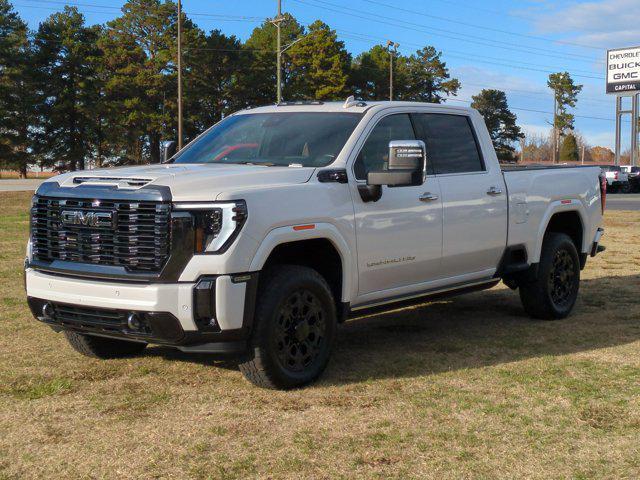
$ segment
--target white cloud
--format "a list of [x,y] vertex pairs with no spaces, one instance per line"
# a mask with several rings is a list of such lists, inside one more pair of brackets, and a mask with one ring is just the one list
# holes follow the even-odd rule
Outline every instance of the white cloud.
[[548,33],[557,33],[572,32],[571,39],[577,42],[600,47],[611,48],[638,44],[638,18],[640,18],[640,0],[603,0],[581,3],[574,2],[570,3],[562,2],[554,7],[547,7],[542,11],[538,10],[533,13],[535,25],[538,31]]
[[537,94],[543,92],[546,85],[540,85],[526,78],[506,74],[492,70],[471,66],[463,66],[453,69],[452,75],[461,81],[462,87],[458,96],[464,99],[471,99],[471,96],[475,95],[483,89],[488,88],[500,90],[507,92],[520,92]]

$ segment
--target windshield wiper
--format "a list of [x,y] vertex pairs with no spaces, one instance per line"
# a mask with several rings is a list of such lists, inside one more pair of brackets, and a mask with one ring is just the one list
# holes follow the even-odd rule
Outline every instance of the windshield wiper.
[[256,162],[248,161],[245,161],[241,162],[234,162],[232,163],[244,165],[261,166],[276,166],[276,164],[269,162]]

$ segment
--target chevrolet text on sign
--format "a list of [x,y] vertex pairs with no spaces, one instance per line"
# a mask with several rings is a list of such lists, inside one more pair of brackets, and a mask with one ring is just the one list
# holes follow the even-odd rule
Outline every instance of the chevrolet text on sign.
[[606,92],[618,94],[631,94],[640,92],[640,47],[632,47],[630,48],[608,50],[607,55],[607,77]]

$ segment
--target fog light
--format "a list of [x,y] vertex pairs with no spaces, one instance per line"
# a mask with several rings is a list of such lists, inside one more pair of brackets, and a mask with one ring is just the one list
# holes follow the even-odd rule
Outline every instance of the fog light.
[[137,313],[132,313],[128,316],[127,320],[127,324],[130,329],[136,331],[138,331],[142,329],[142,324],[139,317]]
[[55,310],[52,304],[50,303],[45,303],[42,308],[42,314],[45,319],[53,319],[53,318],[55,314]]

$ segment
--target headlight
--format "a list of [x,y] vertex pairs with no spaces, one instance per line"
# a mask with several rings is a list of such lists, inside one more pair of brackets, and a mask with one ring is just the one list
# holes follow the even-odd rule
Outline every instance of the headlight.
[[235,239],[245,222],[247,217],[246,202],[240,201],[217,203],[174,203],[174,210],[189,211],[194,219],[194,247],[195,253],[220,253],[226,250]]

